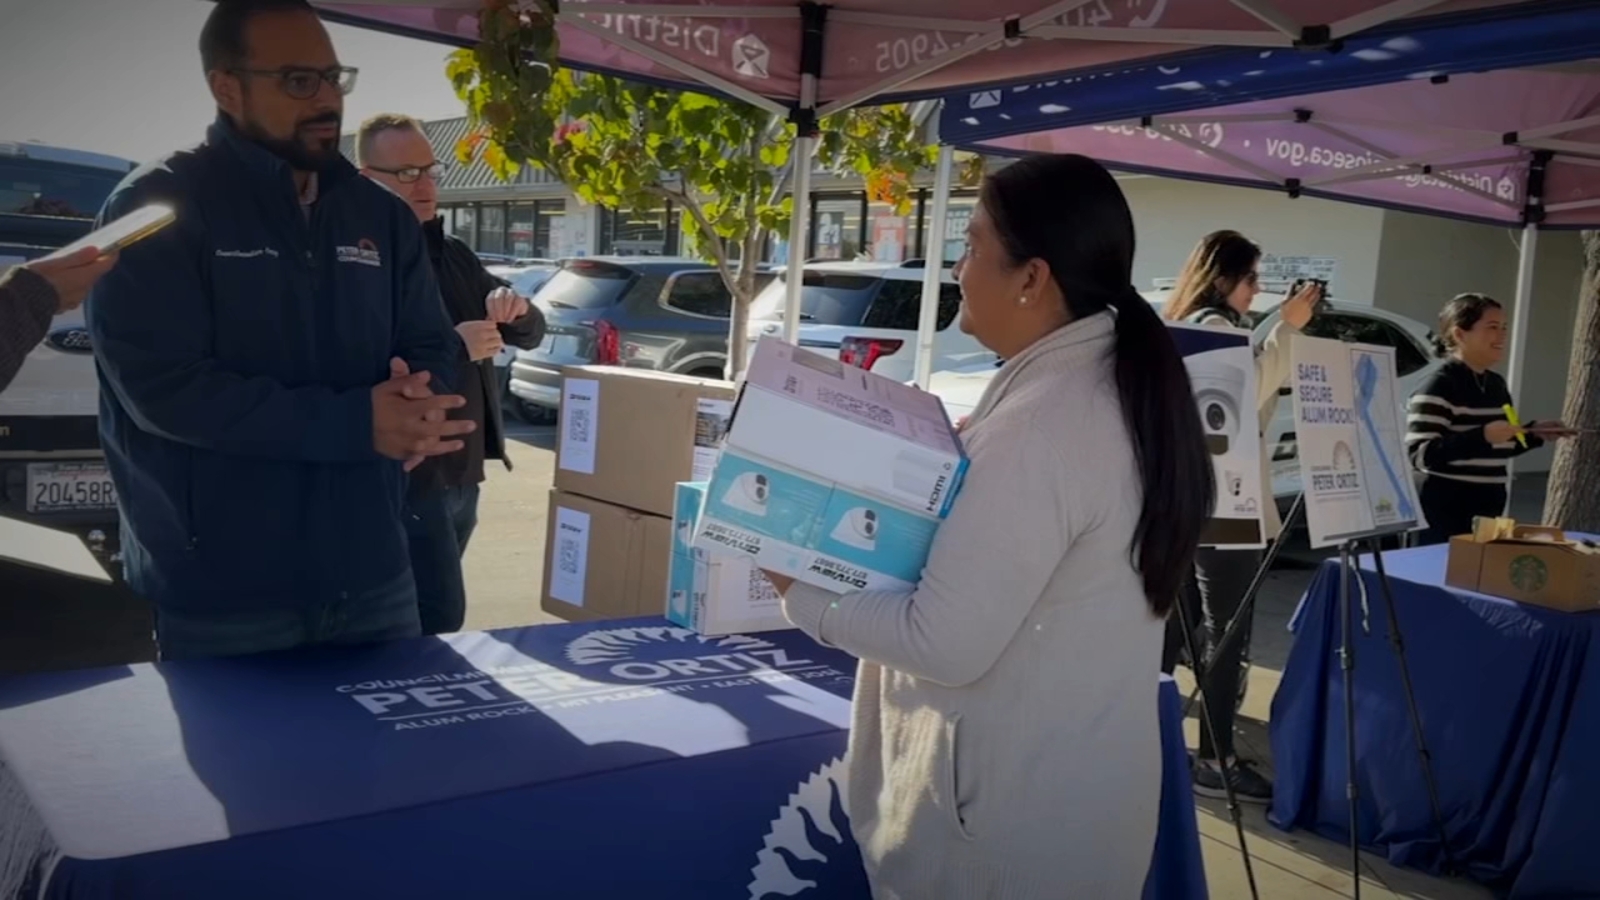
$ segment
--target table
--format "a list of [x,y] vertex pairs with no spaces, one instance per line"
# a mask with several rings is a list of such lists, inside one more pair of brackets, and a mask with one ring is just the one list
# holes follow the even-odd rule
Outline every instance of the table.
[[[1600,613],[1570,614],[1444,587],[1447,547],[1436,546],[1384,554],[1426,741],[1432,753],[1451,854],[1463,873],[1511,898],[1600,897],[1600,867],[1594,864],[1590,847],[1594,810],[1600,806]],[[1329,560],[1314,578],[1291,627],[1298,631],[1271,712],[1270,729],[1276,781],[1270,820],[1284,829],[1306,828],[1338,842],[1349,840],[1342,674],[1339,664],[1339,563]],[[1361,611],[1356,607],[1355,672],[1358,820],[1362,843],[1395,863],[1438,873],[1442,860],[1380,589],[1368,555],[1360,561],[1369,605],[1370,634],[1361,630]]]
[[[840,796],[855,661],[794,631],[706,639],[655,618],[471,633],[357,648],[323,648],[244,659],[183,662],[31,676],[0,682],[0,846],[31,846],[49,898],[260,898],[508,896],[751,900],[790,897],[868,900],[869,894]],[[1164,780],[1163,824],[1147,897],[1203,897],[1205,887],[1185,766]],[[1162,699],[1168,760],[1183,759],[1177,692],[1167,685]]]

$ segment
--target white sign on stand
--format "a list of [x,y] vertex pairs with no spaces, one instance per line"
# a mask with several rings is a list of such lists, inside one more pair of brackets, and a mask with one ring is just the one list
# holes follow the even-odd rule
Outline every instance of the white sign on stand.
[[1310,541],[1314,548],[1333,546],[1359,539],[1414,530],[1426,527],[1404,443],[1404,399],[1399,390],[1393,349],[1294,335],[1292,347],[1292,385],[1298,453]]
[[1257,385],[1250,331],[1169,322],[1169,330],[1187,368],[1215,472],[1216,502],[1213,514],[1202,535],[1201,546],[1226,549],[1258,549],[1267,545],[1263,506],[1272,499],[1264,496],[1257,408]]

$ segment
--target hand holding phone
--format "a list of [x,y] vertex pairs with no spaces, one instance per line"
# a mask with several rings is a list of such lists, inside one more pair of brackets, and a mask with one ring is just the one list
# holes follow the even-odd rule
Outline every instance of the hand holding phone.
[[173,223],[177,217],[171,207],[157,204],[144,207],[118,219],[94,231],[82,238],[46,256],[44,260],[53,260],[71,256],[88,248],[98,248],[103,256],[113,254],[159,231]]

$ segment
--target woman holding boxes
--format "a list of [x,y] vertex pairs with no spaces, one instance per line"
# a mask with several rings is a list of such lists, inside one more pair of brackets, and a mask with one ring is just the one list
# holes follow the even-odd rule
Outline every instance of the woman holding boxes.
[[956,275],[963,294],[961,327],[1006,361],[962,430],[970,465],[964,486],[935,540],[919,585],[911,592],[861,592],[841,596],[772,575],[790,620],[813,637],[860,657],[849,765],[849,811],[877,899],[1138,897],[1148,872],[1157,828],[1161,759],[1157,688],[1165,617],[1179,590],[1213,503],[1213,473],[1184,364],[1158,316],[1130,284],[1136,236],[1127,202],[1109,172],[1087,157],[1063,155],[1022,159],[986,180]]

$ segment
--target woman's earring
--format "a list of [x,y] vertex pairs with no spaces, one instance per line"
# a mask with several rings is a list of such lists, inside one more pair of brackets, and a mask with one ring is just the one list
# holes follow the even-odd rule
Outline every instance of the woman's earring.
[[1027,295],[1021,295],[1018,301],[1020,305],[1027,305],[1028,301]]

